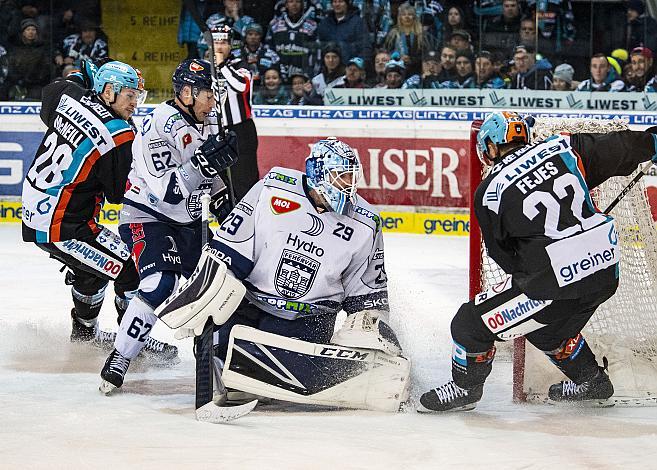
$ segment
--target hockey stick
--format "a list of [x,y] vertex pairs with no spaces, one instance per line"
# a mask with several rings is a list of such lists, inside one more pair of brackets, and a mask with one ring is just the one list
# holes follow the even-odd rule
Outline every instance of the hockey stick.
[[[229,407],[219,406],[213,403],[214,383],[216,379],[218,391],[225,395],[226,391],[219,374],[215,376],[213,370],[213,340],[214,324],[212,318],[208,318],[201,335],[195,338],[196,366],[195,408],[196,420],[215,423],[225,423],[241,417],[252,411],[257,404],[257,400],[242,405]],[[202,246],[208,243],[209,218],[210,194],[204,193],[201,197]]]
[[637,174],[617,196],[608,206],[603,212],[603,213],[607,214],[613,210],[616,206],[634,187],[644,175],[646,175],[653,163],[652,161],[648,161],[642,166],[640,171]]

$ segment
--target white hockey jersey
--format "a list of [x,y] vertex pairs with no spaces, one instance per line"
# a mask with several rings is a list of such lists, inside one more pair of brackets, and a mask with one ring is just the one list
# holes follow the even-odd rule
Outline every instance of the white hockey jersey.
[[350,313],[366,309],[388,310],[387,279],[384,266],[384,253],[380,219],[368,202],[359,197],[352,217],[339,215],[334,212],[318,212],[309,198],[304,174],[295,170],[275,167],[246,194],[220,226],[211,245],[236,276],[244,281],[247,288],[246,298],[261,309],[278,317],[294,319],[300,316],[339,312],[340,308]]
[[217,119],[213,111],[203,124],[195,124],[187,114],[179,110],[171,100],[158,105],[143,121],[141,128],[133,144],[133,162],[127,189],[120,214],[120,223],[141,223],[155,221],[180,224],[186,224],[200,218],[200,194],[209,191],[213,196],[225,187],[220,177],[212,179],[204,178],[196,168],[187,165],[196,150],[210,135],[218,132]]

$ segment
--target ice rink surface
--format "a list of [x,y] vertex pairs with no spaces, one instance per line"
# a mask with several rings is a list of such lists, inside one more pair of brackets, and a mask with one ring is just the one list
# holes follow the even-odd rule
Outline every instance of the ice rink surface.
[[[91,347],[69,344],[71,296],[59,270],[60,265],[34,246],[20,242],[20,225],[6,224],[0,228],[0,468],[15,469],[141,468],[288,469],[353,469],[592,468],[657,468],[657,407],[594,409],[515,404],[511,399],[511,368],[508,362],[497,361],[477,410],[443,416],[417,414],[413,408],[397,415],[362,411],[317,411],[309,408],[284,410],[261,408],[228,426],[195,422],[193,407],[194,365],[190,341],[178,343],[183,361],[173,369],[148,368],[138,363],[131,365],[122,393],[107,398],[98,392],[99,372],[107,353]],[[429,387],[440,385],[449,378],[450,350],[449,320],[467,296],[467,238],[386,234],[386,268],[389,276],[393,323],[413,364],[413,402]],[[116,329],[112,298],[109,288],[100,323],[104,329]],[[172,333],[160,323],[154,329],[154,337],[172,342]]]

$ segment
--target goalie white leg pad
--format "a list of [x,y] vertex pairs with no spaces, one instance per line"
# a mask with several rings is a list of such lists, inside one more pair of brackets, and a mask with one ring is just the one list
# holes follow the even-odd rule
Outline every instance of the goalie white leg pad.
[[[347,347],[380,350],[391,356],[398,356],[401,352],[401,348],[394,334],[383,318],[378,318],[381,312],[369,310],[364,310],[347,316],[346,320],[339,330],[334,333],[331,339],[331,343]],[[381,332],[387,332],[387,338]]]
[[227,387],[275,399],[298,403],[393,412],[398,411],[401,404],[408,399],[409,389],[410,362],[406,358],[391,356],[380,351],[342,347],[336,345],[316,344],[272,334],[242,325],[235,325],[231,331],[227,359],[223,370],[222,379]]
[[155,314],[168,326],[173,329],[181,327],[194,330],[196,334],[200,334],[207,320],[211,316],[215,324],[221,325],[228,319],[239,305],[246,292],[245,286],[229,272],[225,263],[216,256],[213,249],[206,245],[196,268],[188,280],[183,284],[161,305],[156,309]]

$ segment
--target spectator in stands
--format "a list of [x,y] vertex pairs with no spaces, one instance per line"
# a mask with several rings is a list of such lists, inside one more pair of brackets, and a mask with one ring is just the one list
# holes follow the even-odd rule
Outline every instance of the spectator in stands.
[[493,64],[493,55],[488,51],[481,51],[475,60],[475,73],[473,79],[469,80],[464,84],[464,88],[477,88],[481,89],[485,88],[500,89],[505,88],[505,81],[498,75],[495,72]]
[[566,63],[564,63],[559,65],[554,69],[552,81],[551,90],[558,91],[571,91],[575,89],[576,85],[573,81],[574,71],[573,67]]
[[402,86],[403,89],[435,89],[442,88],[438,75],[441,69],[441,63],[437,51],[429,51],[423,56],[422,63],[422,74],[416,74],[411,76],[405,80]]
[[312,84],[308,76],[303,74],[297,73],[291,77],[291,91],[289,100],[287,104],[290,105],[312,105],[314,106],[323,105],[322,97],[318,95],[314,92]]
[[11,48],[7,60],[7,75],[6,84],[8,91],[8,99],[13,100],[22,100],[41,101],[41,88],[50,82],[52,71],[52,61],[49,52],[49,47],[40,40],[37,22],[29,18],[21,21],[21,44]]
[[592,56],[590,60],[590,70],[591,78],[583,81],[579,85],[576,90],[579,91],[605,91],[614,92],[625,91],[625,85],[623,81],[619,79],[619,76],[610,64],[606,56],[600,52]]
[[266,36],[265,43],[280,56],[281,76],[286,79],[293,73],[303,72],[309,75],[314,74],[317,33],[317,22],[303,15],[303,0],[285,0],[285,7],[281,16],[273,19]]
[[367,88],[365,81],[365,63],[363,59],[359,57],[354,57],[347,62],[344,79],[341,83],[336,84],[333,88]]
[[382,49],[377,51],[374,57],[374,75],[368,79],[365,80],[369,87],[374,88],[381,88],[385,86],[385,68],[386,64],[390,61],[391,57],[390,53],[386,49]]
[[330,42],[335,42],[341,47],[342,59],[345,62],[351,58],[357,56],[362,58],[367,62],[371,61],[372,51],[372,46],[366,24],[360,16],[358,8],[351,5],[351,0],[332,0],[331,3],[332,8],[320,23],[317,29],[317,35],[321,45]]
[[454,79],[446,83],[443,83],[443,87],[460,89],[465,88],[469,88],[469,83],[474,80],[473,65],[473,57],[468,51],[462,51],[457,54],[455,63],[456,75]]
[[263,30],[260,24],[253,22],[246,26],[245,31],[245,39],[240,54],[246,64],[246,68],[251,72],[255,88],[261,86],[261,79],[265,70],[273,66],[278,66],[280,61],[279,56],[272,50],[265,46],[262,42],[263,34]]
[[626,84],[626,91],[640,92],[644,91],[647,81],[654,76],[653,67],[653,54],[651,50],[645,47],[637,47],[630,52],[630,63],[624,76],[624,80]]
[[517,38],[520,31],[521,10],[519,0],[504,0],[502,3],[502,14],[489,18],[483,18],[483,35],[481,39],[481,47],[494,53],[499,52],[506,56],[511,54],[512,49],[517,43]]
[[[440,70],[438,74],[438,79],[441,83],[444,82],[448,82],[456,78],[456,70],[455,66],[457,51],[454,47],[447,45],[441,48],[440,55]],[[466,52],[470,51],[465,50]]]
[[11,44],[19,45],[23,44],[23,37],[22,21],[29,19],[36,23],[38,31],[39,41],[47,43],[50,38],[50,16],[46,13],[47,9],[41,6],[37,0],[18,0],[16,3],[20,10],[19,14],[12,16],[12,23],[6,26],[7,28]]
[[530,48],[535,49],[537,45],[537,33],[535,21],[532,17],[523,17],[520,22],[520,26],[518,38],[517,45],[522,45]]
[[[22,18],[21,13],[14,0],[0,0],[0,24],[4,26],[0,30],[0,44],[7,48],[13,43],[14,43],[16,38],[12,37],[12,34],[19,30],[21,18]],[[12,31],[12,27],[15,27],[16,31]]]
[[447,38],[451,37],[452,33],[457,30],[462,30],[470,32],[470,29],[467,25],[465,16],[464,12],[462,8],[458,6],[451,6],[447,12],[447,16],[446,21],[443,25],[442,30],[442,38]]
[[387,63],[385,68],[386,78],[386,82],[383,88],[390,89],[400,89],[405,79],[406,73],[405,63],[402,61],[397,53],[393,53],[391,60]]
[[625,49],[629,51],[637,47],[642,46],[648,47],[652,51],[657,51],[657,21],[645,12],[645,6],[643,0],[629,0],[627,3],[627,11],[626,15],[627,19],[626,30],[625,34],[626,40]]
[[385,46],[388,51],[392,52],[398,52],[405,65],[405,69],[411,74],[421,72],[421,58],[424,52],[432,49],[432,45],[431,38],[424,33],[421,22],[416,14],[415,8],[410,3],[406,2],[399,6],[398,12],[397,23],[390,31],[385,41]]
[[341,59],[341,51],[339,46],[333,42],[328,42],[322,50],[322,67],[321,72],[312,79],[312,84],[316,94],[323,98],[326,89],[333,87],[344,82],[345,66]]
[[257,24],[264,25],[268,25],[274,16],[277,0],[243,0],[242,3],[244,14],[252,17]]
[[[557,0],[545,1],[527,0],[527,4],[529,11],[528,16],[532,19],[532,23],[538,25],[538,37],[540,38],[537,46],[533,43],[521,43],[534,47],[538,47],[538,51],[544,55],[551,54],[558,54],[573,45],[576,32],[571,0]],[[537,18],[536,24],[534,18]]]
[[89,60],[96,62],[109,56],[109,51],[107,42],[100,37],[98,33],[97,27],[93,22],[85,21],[81,26],[81,30],[80,34],[76,34],[66,37],[63,44],[63,54],[55,56],[55,61],[58,66],[62,66],[62,64],[79,66],[81,59]]
[[352,0],[352,4],[360,10],[360,14],[366,24],[370,37],[370,44],[378,47],[382,47],[385,39],[392,26],[392,20],[390,0]]
[[526,46],[519,46],[515,48],[513,57],[516,71],[516,75],[512,79],[511,89],[551,90],[552,74],[552,65],[547,59],[541,58],[537,61],[533,49]]
[[449,44],[453,50],[458,51],[463,51],[472,52],[473,50],[472,42],[470,34],[466,31],[462,30],[455,30],[449,40]]
[[438,45],[443,41],[442,32],[442,25],[443,25],[441,17],[443,13],[444,9],[441,1],[437,0],[411,0],[407,2],[414,7],[417,17],[424,26],[426,26],[425,31],[430,37],[432,40],[432,46]]
[[[310,19],[318,23],[324,18],[328,8],[324,8],[325,0],[303,0],[302,4],[301,15],[304,19]],[[287,0],[278,0],[274,7],[274,19],[283,17],[287,7]]]
[[280,71],[277,67],[274,66],[267,69],[264,73],[263,84],[258,91],[255,92],[253,99],[253,103],[257,105],[283,105],[287,104],[289,97],[283,83]]

